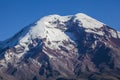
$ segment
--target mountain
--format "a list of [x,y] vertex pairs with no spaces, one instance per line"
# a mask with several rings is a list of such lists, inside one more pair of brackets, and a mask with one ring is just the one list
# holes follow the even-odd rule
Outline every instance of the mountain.
[[120,32],[116,31],[115,29],[111,28],[105,24],[82,13],[78,13],[78,14],[66,16],[54,15],[50,15],[42,18],[34,23],[27,26],[20,31],[12,37],[2,42],[0,42],[0,80],[120,80],[120,44]]

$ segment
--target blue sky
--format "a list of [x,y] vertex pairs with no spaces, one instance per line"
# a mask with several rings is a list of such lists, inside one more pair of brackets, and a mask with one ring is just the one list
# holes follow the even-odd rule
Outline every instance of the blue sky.
[[0,40],[4,40],[12,36],[16,33],[21,29],[26,26],[40,18],[47,15],[53,14],[66,15],[70,15],[82,12],[92,17],[97,19],[110,26],[120,31],[120,0],[0,0]]

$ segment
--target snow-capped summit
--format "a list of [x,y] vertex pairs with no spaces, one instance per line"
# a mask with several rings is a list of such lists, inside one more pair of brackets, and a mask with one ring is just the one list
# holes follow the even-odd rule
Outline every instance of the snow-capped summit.
[[80,21],[80,25],[81,23],[84,28],[88,28],[92,29],[104,27],[102,26],[105,25],[105,24],[95,19],[90,17],[90,16],[87,15],[82,13],[79,13],[74,16],[76,17],[75,20],[79,20]]
[[[70,26],[74,27],[76,26],[71,26],[76,24],[79,28],[84,28],[87,33],[92,33],[103,36],[105,35],[105,32],[102,31],[101,28],[104,27],[105,24],[101,22],[97,21],[97,20],[90,17],[85,14],[81,13],[77,13],[79,14],[71,15],[67,16],[53,15],[46,16],[42,18],[36,22],[31,25],[28,26],[23,29],[17,34],[13,37],[7,40],[6,40],[4,44],[9,44],[4,46],[6,47],[9,46],[13,46],[18,43],[22,45],[25,45],[25,43],[30,43],[31,41],[32,40],[36,38],[42,39],[45,38],[48,40],[46,41],[55,41],[68,40],[69,36],[63,31],[66,31],[70,27],[72,27]],[[114,38],[116,34],[113,30],[112,32],[114,32],[114,33],[113,37],[114,35]],[[69,33],[67,34],[71,34],[72,37],[75,34]]]
[[[66,16],[54,15],[45,16],[34,23],[22,29],[22,30],[12,37],[2,42],[0,42],[0,77],[1,79],[1,75],[3,79],[8,80],[59,80],[64,80],[64,78],[68,80],[74,80],[81,79],[85,78],[82,76],[88,76],[85,80],[89,78],[92,80],[94,78],[90,75],[95,75],[99,76],[97,73],[99,73],[101,79],[102,75],[102,72],[105,72],[105,75],[112,77],[118,78],[119,76],[110,75],[106,74],[112,71],[116,74],[118,74],[116,70],[120,71],[120,63],[119,65],[120,57],[120,44],[120,33],[117,31],[109,27],[105,24],[82,13],[78,13],[78,14]],[[9,78],[7,78],[3,76],[7,76]]]

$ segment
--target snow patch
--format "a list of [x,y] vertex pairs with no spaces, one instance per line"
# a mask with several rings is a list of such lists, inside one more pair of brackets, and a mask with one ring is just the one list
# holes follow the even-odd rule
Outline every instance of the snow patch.
[[110,32],[112,37],[117,38],[117,32],[113,31],[115,30],[110,29],[110,31],[108,32]]
[[51,59],[56,58],[54,56],[50,55],[51,54],[45,51],[44,49],[43,52],[47,55],[49,55],[47,56]]
[[101,31],[97,32],[89,29],[85,29],[86,32],[88,33],[92,33],[97,34],[103,36],[105,34]]
[[98,28],[99,28],[103,27],[104,23],[97,21],[97,20],[90,17],[82,13],[79,13],[75,15],[76,19],[75,17],[75,22],[76,20],[80,21],[80,25],[79,23],[80,27],[82,22],[82,27],[87,28],[93,29]]

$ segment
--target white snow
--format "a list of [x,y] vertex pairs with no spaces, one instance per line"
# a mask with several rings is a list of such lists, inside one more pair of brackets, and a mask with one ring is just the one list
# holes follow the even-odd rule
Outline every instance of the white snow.
[[61,29],[53,28],[45,28],[46,33],[46,37],[48,41],[57,41],[66,40],[67,38],[65,37],[68,37],[64,34],[65,33],[60,30]]
[[103,36],[105,34],[101,31],[97,32],[89,29],[84,30],[88,33],[93,33]]
[[57,26],[55,24],[51,24],[48,22],[53,22],[57,20],[61,21],[59,22],[64,22],[68,20],[69,19],[65,16],[66,17],[62,17],[58,15],[52,15],[44,17],[37,22],[35,26],[31,26],[30,30],[29,31],[20,41],[23,42],[29,42],[29,40],[37,38],[46,38],[51,41],[57,41],[66,39],[66,36],[64,35],[64,31],[63,33],[60,29],[54,28]]
[[97,21],[97,20],[90,17],[82,13],[79,13],[74,16],[76,16],[75,21],[78,20],[81,22],[80,24],[79,24],[81,27],[81,23],[82,23],[82,27],[87,28],[93,29],[98,28],[104,27],[103,26],[104,23]]
[[[71,17],[72,16],[66,16],[54,15],[51,15],[44,17],[41,19],[42,23],[43,21],[45,25],[51,27],[60,27],[56,25],[59,23],[59,24],[63,24],[65,26],[64,22],[68,21]],[[51,23],[52,26],[50,26]]]
[[44,23],[42,21],[38,21],[35,26],[31,27],[31,31],[30,29],[29,33],[32,39],[39,38],[39,37],[42,38],[44,36],[45,28],[46,27]]
[[117,38],[117,32],[116,32],[113,30],[111,28],[109,32],[111,33],[112,37]]

